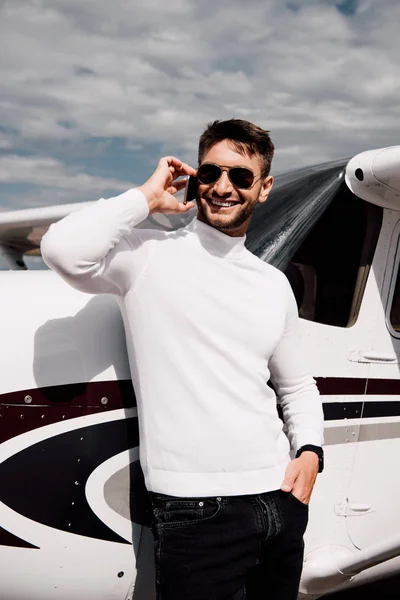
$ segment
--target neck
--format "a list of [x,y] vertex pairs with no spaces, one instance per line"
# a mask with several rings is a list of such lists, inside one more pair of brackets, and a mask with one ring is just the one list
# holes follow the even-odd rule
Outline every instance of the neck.
[[198,243],[211,254],[228,259],[239,259],[246,254],[245,242],[246,236],[238,236],[226,235],[224,231],[218,228],[211,226],[206,221],[195,218],[187,225],[187,231],[194,234]]

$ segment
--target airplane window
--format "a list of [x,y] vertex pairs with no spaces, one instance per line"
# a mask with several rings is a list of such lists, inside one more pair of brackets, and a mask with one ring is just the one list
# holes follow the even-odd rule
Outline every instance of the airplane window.
[[343,175],[348,158],[307,169],[278,176],[268,201],[258,206],[247,233],[246,246],[257,256],[285,272],[294,292],[301,318],[338,327],[349,327],[356,322],[370,268],[381,228],[383,209],[361,200],[350,191],[344,181]]
[[[355,323],[358,315],[368,275],[374,254],[382,221],[383,209],[363,201],[350,192],[345,184],[342,184],[331,203],[292,257],[288,267],[284,270],[292,285],[298,304],[300,316],[305,319],[334,326],[349,327]],[[293,267],[302,275],[304,289],[300,298],[293,284]]]

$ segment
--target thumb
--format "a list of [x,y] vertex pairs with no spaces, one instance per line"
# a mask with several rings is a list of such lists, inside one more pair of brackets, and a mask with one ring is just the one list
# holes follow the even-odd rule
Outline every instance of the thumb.
[[293,488],[294,481],[288,481],[286,477],[281,486],[281,490],[285,492],[290,492]]
[[293,468],[293,462],[290,462],[286,470],[285,477],[283,481],[281,486],[281,490],[285,492],[289,492],[293,489],[297,474],[296,469]]

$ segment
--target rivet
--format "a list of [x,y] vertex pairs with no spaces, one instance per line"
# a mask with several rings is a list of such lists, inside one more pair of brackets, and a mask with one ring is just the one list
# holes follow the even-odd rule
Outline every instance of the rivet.
[[220,502],[221,502],[222,498],[221,497],[217,497],[217,501]]
[[202,501],[200,501],[199,504],[200,507],[203,507],[204,506],[204,502]]
[[79,482],[77,481],[75,481],[75,485],[78,486],[79,484]]
[[30,395],[26,395],[24,399],[25,403],[29,404],[30,403],[32,402],[32,397]]
[[41,415],[41,419],[44,419],[45,417],[45,415]]
[[118,578],[122,578],[124,576],[124,572],[122,571],[118,573]]
[[101,404],[103,405],[107,405],[108,401],[108,398],[104,397],[102,397],[101,400]]

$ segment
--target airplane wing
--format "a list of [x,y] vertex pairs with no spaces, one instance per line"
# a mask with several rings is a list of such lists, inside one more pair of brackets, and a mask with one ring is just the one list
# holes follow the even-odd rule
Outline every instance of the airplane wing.
[[0,213],[0,245],[3,249],[3,251],[8,249],[20,254],[31,252],[39,248],[42,237],[46,232],[50,225],[71,213],[79,210],[92,203],[77,203],[30,209],[7,212]]
[[[20,210],[8,212],[0,212],[0,254],[6,261],[10,269],[26,269],[23,259],[24,254],[40,256],[40,245],[42,237],[47,231],[51,224],[60,220],[73,212],[81,210],[93,202],[81,202],[70,204],[58,205],[47,207]],[[159,214],[150,216],[138,227],[168,230],[172,230],[185,225],[193,216],[193,211],[184,214],[168,216]]]

